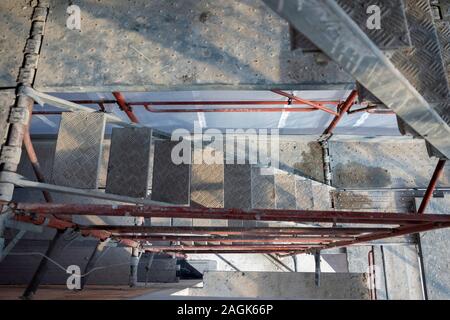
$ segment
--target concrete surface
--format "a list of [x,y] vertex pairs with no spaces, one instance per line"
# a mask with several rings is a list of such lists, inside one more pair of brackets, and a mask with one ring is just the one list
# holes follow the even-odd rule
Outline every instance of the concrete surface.
[[[433,300],[450,300],[450,254],[448,245],[450,242],[450,229],[442,229],[421,233],[420,236],[420,242],[422,251],[422,255],[424,267],[425,284],[428,299]],[[427,213],[440,214],[449,213],[450,203],[450,195],[446,194],[444,198],[433,198],[430,202],[426,210]],[[422,199],[418,197],[416,205],[419,206]]]
[[[348,263],[348,271],[351,273],[367,273],[375,271],[375,286],[376,290],[377,300],[387,300],[388,298],[386,287],[386,280],[382,247],[378,246],[370,247],[372,246],[355,246],[346,248],[346,255]],[[373,247],[374,253],[375,268],[369,270],[368,256],[369,252]]]
[[6,0],[0,2],[0,70],[2,71],[0,74],[0,87],[15,87],[19,69],[22,65],[23,53],[30,30],[31,26],[31,18],[33,11],[29,1],[25,0]]
[[[395,243],[397,245],[391,245],[373,246],[375,255],[375,276],[377,292],[377,298],[381,300],[384,299],[394,300],[401,299],[405,300],[416,299],[423,299],[419,261],[414,239],[412,236],[406,236],[382,240],[382,242]],[[382,191],[339,191],[333,192],[334,203],[336,208],[340,210],[368,211],[379,212],[396,212],[401,213],[410,212],[414,212],[414,197],[416,193],[412,191],[401,191],[386,190]],[[372,246],[356,246],[346,248],[348,263],[350,272],[364,273],[368,272],[368,254]],[[405,172],[409,168],[404,168]]]
[[[201,261],[214,261],[213,268],[204,267],[202,271],[236,271],[231,265],[235,266],[241,271],[270,272],[284,272],[287,270],[279,264],[276,263],[262,254],[221,254],[221,256],[231,264],[228,264],[222,259],[213,254],[188,254],[188,260]],[[325,273],[341,273],[348,272],[347,260],[345,254],[324,254],[321,255],[321,271]],[[297,258],[298,272],[315,272],[315,265],[314,256],[312,255],[301,254],[296,256]],[[294,270],[294,264],[292,256],[278,259],[292,270]]]
[[196,296],[212,296],[246,298],[264,298],[287,299],[368,299],[368,292],[366,278],[366,274],[334,273],[324,273],[321,278],[321,285],[317,287],[314,281],[315,273],[285,273],[263,272],[206,272],[204,276],[204,284],[203,288],[189,288],[189,295]]
[[[407,138],[389,139],[376,139],[364,141],[350,138],[337,138],[331,140],[329,144],[333,182],[333,186],[341,188],[426,188],[438,161],[437,159],[429,159],[424,140]],[[440,180],[439,187],[450,187],[450,166],[446,165],[444,177]]]
[[[121,1],[77,1],[82,16],[81,31],[66,28],[67,4],[54,0],[50,4],[50,9],[36,83],[38,90],[71,92],[82,91],[150,91],[174,89],[191,90],[195,88],[266,89],[281,86],[295,88],[314,86],[348,88],[354,81],[334,63],[319,64],[315,62],[315,54],[305,55],[300,50],[292,51],[290,45],[289,24],[258,0],[232,1],[154,1],[134,0],[130,3]],[[112,68],[111,61],[120,61]],[[313,65],[316,72],[310,71]]]
[[385,275],[386,279],[387,289],[388,296],[390,300],[423,300],[423,295],[420,271],[419,261],[416,248],[413,244],[408,246],[384,246]]

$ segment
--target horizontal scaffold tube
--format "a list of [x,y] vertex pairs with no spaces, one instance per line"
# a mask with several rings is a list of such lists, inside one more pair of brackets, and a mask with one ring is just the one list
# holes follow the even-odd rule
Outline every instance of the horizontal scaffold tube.
[[9,206],[16,212],[43,214],[91,215],[106,216],[133,216],[150,218],[157,217],[212,219],[258,220],[265,221],[317,222],[344,223],[384,224],[393,225],[403,225],[423,223],[450,223],[450,215],[446,214],[426,214],[408,213],[404,214],[394,213],[338,211],[285,210],[248,209],[250,210],[238,209],[206,208],[174,207],[170,206],[103,205],[87,204],[66,204],[24,203],[13,203]]

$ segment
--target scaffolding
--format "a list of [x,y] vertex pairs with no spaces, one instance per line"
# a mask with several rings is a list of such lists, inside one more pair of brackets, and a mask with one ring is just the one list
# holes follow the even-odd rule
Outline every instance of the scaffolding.
[[[365,244],[376,245],[378,241],[437,229],[450,227],[450,214],[427,214],[427,208],[450,152],[450,127],[419,92],[407,80],[335,1],[320,0],[312,5],[306,2],[301,10],[297,10],[298,1],[262,1],[276,12],[283,16],[312,42],[388,107],[370,106],[352,111],[357,102],[359,92],[354,87],[345,101],[308,100],[274,88],[270,90],[284,97],[284,101],[267,100],[249,101],[140,101],[128,102],[121,91],[113,91],[113,100],[79,100],[67,101],[32,88],[50,3],[41,0],[34,9],[31,32],[26,44],[25,53],[17,88],[16,103],[11,107],[7,125],[9,129],[1,152],[2,165],[0,175],[1,198],[3,207],[1,216],[0,237],[6,227],[31,230],[33,226],[42,226],[59,230],[47,252],[50,257],[54,246],[64,231],[71,229],[85,237],[91,237],[143,252],[161,253],[182,257],[190,253],[265,253],[283,256],[305,253],[318,255],[323,250]],[[417,212],[396,213],[265,209],[235,209],[192,207],[79,189],[50,184],[42,172],[30,135],[29,127],[32,115],[50,115],[82,111],[104,113],[109,122],[123,126],[139,127],[143,126],[134,112],[134,108],[142,108],[152,113],[179,113],[202,112],[230,113],[253,112],[325,112],[335,117],[319,139],[323,144],[331,137],[336,126],[345,115],[357,112],[396,114],[430,145],[441,158],[430,181],[428,188]],[[215,227],[82,225],[73,222],[72,215],[114,216],[177,218],[190,218],[214,220],[226,219],[256,221],[293,222],[303,226],[291,227]],[[66,193],[129,203],[123,205],[54,204],[51,192]],[[42,190],[46,203],[12,202],[14,187]],[[28,180],[16,173],[23,145],[38,182]],[[46,259],[43,259],[24,296],[29,297],[36,291],[46,269]],[[125,121],[106,111],[105,104],[116,104],[126,115],[129,121]],[[48,104],[58,107],[62,111],[33,111],[33,104]],[[164,132],[153,132],[162,139],[168,138]],[[162,241],[170,241],[171,245],[157,245]],[[11,249],[4,248],[2,257]]]

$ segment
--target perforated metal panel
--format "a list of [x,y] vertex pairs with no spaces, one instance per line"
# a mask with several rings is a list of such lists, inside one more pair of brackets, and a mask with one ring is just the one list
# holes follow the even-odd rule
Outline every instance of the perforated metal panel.
[[105,117],[103,113],[70,112],[62,113],[56,147],[53,168],[52,179],[55,184],[74,187],[90,189],[94,189],[98,187],[98,178],[99,170],[105,126]]
[[135,197],[146,197],[149,186],[150,158],[152,129],[148,128],[114,128],[112,132],[110,152],[106,185],[106,192],[109,193],[124,195]]

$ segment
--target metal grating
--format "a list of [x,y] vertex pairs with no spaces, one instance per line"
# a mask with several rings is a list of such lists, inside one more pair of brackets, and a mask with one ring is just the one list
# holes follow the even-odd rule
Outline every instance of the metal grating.
[[148,128],[114,128],[112,131],[110,154],[108,165],[108,170],[106,184],[106,193],[125,195],[135,197],[146,197],[149,186],[150,158],[152,129]]
[[90,189],[96,189],[98,186],[98,180],[105,126],[105,115],[101,113],[73,112],[67,112],[62,114],[56,147],[52,175],[54,183],[58,185],[67,186]]

